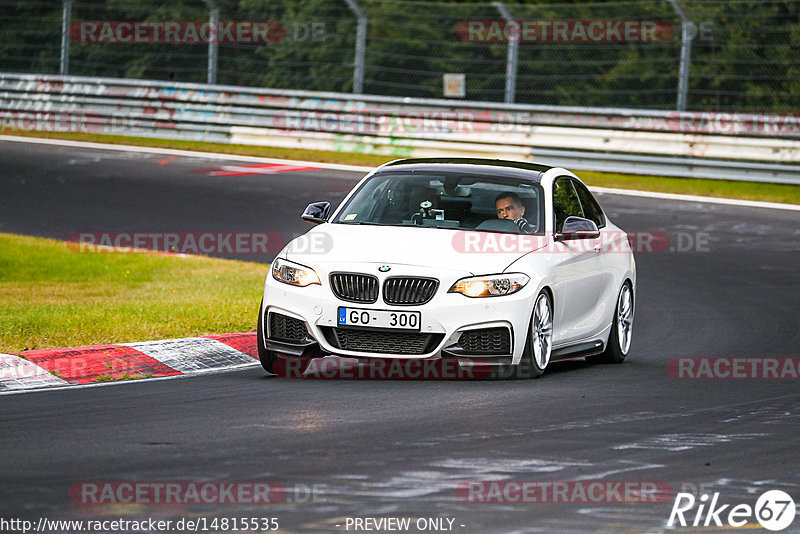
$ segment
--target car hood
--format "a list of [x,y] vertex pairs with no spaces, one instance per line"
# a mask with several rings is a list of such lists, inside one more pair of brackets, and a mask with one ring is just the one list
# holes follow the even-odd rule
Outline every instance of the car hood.
[[[520,235],[432,228],[355,225],[327,223],[316,227],[307,233],[291,241],[283,251],[287,259],[309,266],[328,263],[382,263],[400,265],[421,266],[441,269],[462,271],[476,275],[500,272],[526,253],[544,246],[544,239],[528,235],[524,251],[514,244]],[[498,243],[503,239],[507,241],[502,245]]]

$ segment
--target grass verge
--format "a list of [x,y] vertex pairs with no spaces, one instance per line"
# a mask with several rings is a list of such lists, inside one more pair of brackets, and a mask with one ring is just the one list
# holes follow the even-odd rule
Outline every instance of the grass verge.
[[124,373],[119,375],[105,374],[98,376],[91,381],[98,383],[103,382],[108,382],[128,380],[134,380],[146,378],[151,378],[156,375],[150,374],[134,374]]
[[[800,204],[800,187],[795,185],[723,180],[681,178],[579,170],[573,169],[588,185],[659,192],[795,204]],[[376,166],[397,158],[393,157],[367,154],[257,146],[156,139],[150,138],[81,133],[41,132],[0,129],[2,134],[93,142],[200,151],[285,159],[368,166]]]
[[78,253],[61,241],[0,233],[0,352],[18,352],[22,350],[138,341],[248,331],[255,329],[258,305],[267,269],[266,265],[213,258],[146,253],[98,252]]

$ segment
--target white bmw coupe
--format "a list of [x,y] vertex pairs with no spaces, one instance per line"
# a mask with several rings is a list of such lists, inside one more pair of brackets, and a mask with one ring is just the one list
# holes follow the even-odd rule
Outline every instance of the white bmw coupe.
[[493,159],[405,159],[382,165],[363,178],[332,213],[328,202],[311,203],[301,218],[317,226],[291,242],[276,256],[267,275],[257,325],[257,344],[261,363],[268,373],[284,367],[287,361],[304,370],[312,359],[331,355],[360,360],[449,360],[460,368],[505,369],[515,376],[539,377],[551,362],[586,357],[593,361],[616,363],[624,361],[631,344],[636,282],[635,260],[626,234],[611,222],[581,180],[567,169]]

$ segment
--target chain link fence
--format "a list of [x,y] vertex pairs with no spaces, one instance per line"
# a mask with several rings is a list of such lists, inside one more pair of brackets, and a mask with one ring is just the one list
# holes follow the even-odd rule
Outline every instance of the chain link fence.
[[[511,3],[418,2],[403,0],[195,0],[167,2],[151,0],[0,0],[0,71],[146,79],[320,91],[351,92],[391,96],[441,98],[460,94],[474,101],[654,109],[677,109],[682,91],[687,110],[744,110],[754,112],[794,112],[800,95],[800,0],[651,0],[615,2]],[[453,74],[452,93],[444,93],[444,75]]]

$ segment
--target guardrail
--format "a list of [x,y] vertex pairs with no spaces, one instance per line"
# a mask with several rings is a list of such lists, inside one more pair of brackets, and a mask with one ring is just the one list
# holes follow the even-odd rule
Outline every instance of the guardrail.
[[598,108],[574,108],[386,97],[133,80],[0,73],[0,127],[48,131],[78,131],[108,134],[367,153],[401,157],[447,156],[484,156],[537,161],[583,169],[674,176],[731,179],[800,184],[800,117],[771,115],[680,112]]

